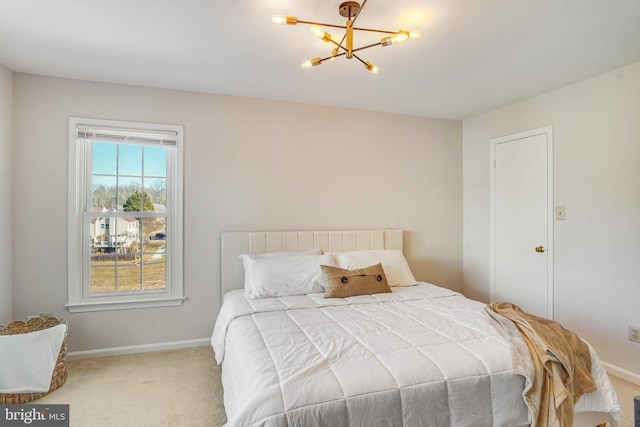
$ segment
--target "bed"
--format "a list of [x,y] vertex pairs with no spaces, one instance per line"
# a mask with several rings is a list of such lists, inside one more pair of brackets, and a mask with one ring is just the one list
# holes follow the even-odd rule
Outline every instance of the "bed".
[[[353,231],[291,231],[222,233],[221,288],[223,303],[211,338],[217,362],[221,363],[227,426],[498,426],[513,427],[530,425],[529,411],[522,398],[526,380],[513,369],[511,346],[493,325],[482,303],[468,299],[459,293],[425,282],[407,283],[406,272],[396,260],[403,247],[403,230],[357,230]],[[393,292],[326,299],[323,292],[312,286],[300,293],[276,290],[251,288],[263,275],[251,263],[260,256],[298,254],[297,259],[314,261],[328,253],[335,259],[347,260],[370,259],[373,253],[383,257],[382,266]],[[575,406],[575,426],[617,425],[617,415],[620,409],[615,392],[595,352],[591,349],[592,373],[599,390],[582,396]]]

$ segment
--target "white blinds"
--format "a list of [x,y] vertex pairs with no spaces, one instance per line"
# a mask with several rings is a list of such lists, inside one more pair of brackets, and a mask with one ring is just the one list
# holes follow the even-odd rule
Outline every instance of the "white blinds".
[[138,129],[134,129],[110,127],[99,127],[79,124],[76,126],[77,134],[77,138],[86,140],[110,142],[129,143],[155,145],[175,146],[177,139],[177,132],[173,131],[165,131]]

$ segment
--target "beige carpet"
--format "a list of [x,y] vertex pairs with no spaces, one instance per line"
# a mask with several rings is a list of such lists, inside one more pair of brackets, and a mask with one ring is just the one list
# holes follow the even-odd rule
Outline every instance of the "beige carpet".
[[199,347],[186,349],[68,362],[68,377],[64,387],[32,403],[70,404],[70,427],[92,427],[201,426],[221,426],[226,423],[220,379],[220,367],[215,364],[211,347]]
[[[68,364],[69,377],[62,388],[33,403],[62,403],[70,405],[70,427],[136,427],[157,426],[220,427],[226,422],[222,397],[219,368],[215,363],[212,349],[207,347],[76,361]],[[621,418],[621,427],[633,427],[633,397],[640,394],[640,387],[616,377],[611,377],[623,407]]]

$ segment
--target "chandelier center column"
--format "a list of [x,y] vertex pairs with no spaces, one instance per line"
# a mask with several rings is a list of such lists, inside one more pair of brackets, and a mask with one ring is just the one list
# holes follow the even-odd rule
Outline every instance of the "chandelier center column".
[[352,59],[353,55],[353,22],[350,18],[346,24],[346,43],[347,49],[346,58],[348,59]]

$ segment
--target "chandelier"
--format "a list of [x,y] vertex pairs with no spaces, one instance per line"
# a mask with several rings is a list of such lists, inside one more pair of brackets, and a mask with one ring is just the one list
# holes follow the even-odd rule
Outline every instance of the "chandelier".
[[[319,65],[328,60],[333,61],[335,58],[343,56],[348,59],[355,58],[363,64],[366,69],[375,74],[379,72],[378,67],[368,61],[363,60],[359,55],[360,51],[377,46],[387,46],[400,43],[410,39],[418,39],[422,36],[420,32],[407,30],[391,31],[375,29],[356,27],[354,25],[367,0],[363,0],[362,5],[354,1],[347,1],[340,4],[339,9],[339,14],[347,19],[345,26],[309,21],[300,20],[296,17],[290,16],[275,15],[271,18],[274,23],[291,25],[302,24],[307,24],[311,25],[311,31],[313,35],[326,42],[335,45],[329,56],[323,58],[319,57],[313,58],[306,61],[302,64],[303,69]],[[354,47],[354,31],[361,31],[387,34],[379,42],[355,48]],[[336,41],[331,34],[320,28],[320,26],[344,29],[345,32],[340,41]]]

